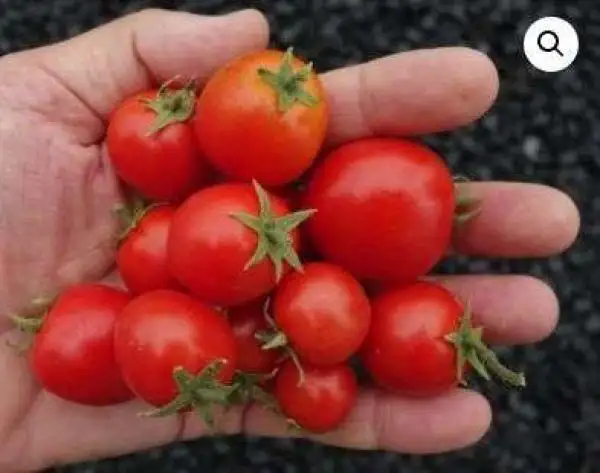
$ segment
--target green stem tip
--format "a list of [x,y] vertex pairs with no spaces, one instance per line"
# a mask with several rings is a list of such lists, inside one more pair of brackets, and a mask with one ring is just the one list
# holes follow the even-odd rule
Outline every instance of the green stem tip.
[[257,71],[260,78],[274,90],[277,96],[278,109],[282,114],[289,110],[297,103],[307,107],[314,107],[318,105],[319,99],[305,90],[304,83],[307,82],[313,73],[313,64],[309,63],[296,70],[294,69],[293,64],[294,59],[293,48],[290,47],[284,54],[280,67],[275,71],[262,67]]
[[253,184],[259,203],[259,215],[252,215],[244,212],[231,214],[231,216],[256,233],[258,237],[258,242],[254,253],[246,264],[244,270],[247,270],[268,258],[273,264],[275,271],[275,281],[279,282],[284,272],[284,262],[297,271],[302,271],[303,267],[299,257],[294,248],[294,243],[291,237],[291,232],[314,214],[317,210],[313,209],[302,210],[277,217],[273,212],[268,193],[254,180]]
[[226,360],[216,360],[204,368],[199,374],[195,375],[181,367],[176,367],[173,371],[173,380],[177,388],[178,394],[172,401],[165,405],[152,410],[138,414],[144,417],[163,417],[173,415],[191,408],[196,411],[208,427],[212,427],[214,423],[214,407],[218,405],[226,407],[232,403],[231,399],[238,386],[234,384],[223,384],[217,378],[218,373],[227,362]]
[[480,206],[481,202],[479,198],[474,198],[462,184],[470,182],[466,177],[458,176],[454,178],[455,198],[455,203],[454,222],[456,226],[461,226],[470,221],[480,213]]
[[499,360],[496,354],[489,348],[485,344],[482,339],[483,331],[482,327],[472,328],[472,317],[470,304],[466,304],[464,313],[461,319],[459,327],[457,331],[447,336],[446,340],[451,343],[456,347],[457,359],[457,379],[461,385],[466,384],[464,377],[465,367],[468,363],[483,379],[490,381],[493,376],[499,379],[507,386],[517,388],[521,388],[526,386],[526,379],[523,373],[513,371],[503,365]]
[[168,126],[175,123],[183,123],[189,120],[193,115],[195,110],[196,96],[196,85],[194,80],[189,80],[181,87],[174,87],[175,82],[180,82],[181,77],[175,77],[162,84],[155,97],[151,99],[142,99],[142,103],[155,113],[156,116],[147,133],[150,136],[162,130]]

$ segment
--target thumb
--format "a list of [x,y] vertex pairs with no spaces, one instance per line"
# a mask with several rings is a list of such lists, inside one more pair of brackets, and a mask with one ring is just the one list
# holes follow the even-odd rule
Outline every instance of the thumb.
[[56,78],[101,118],[106,118],[113,108],[126,97],[143,89],[179,74],[196,78],[200,83],[223,63],[243,53],[265,47],[268,40],[268,25],[263,15],[255,10],[244,10],[221,16],[202,16],[184,12],[150,9],[126,16],[69,40],[50,46],[31,51],[39,64]]

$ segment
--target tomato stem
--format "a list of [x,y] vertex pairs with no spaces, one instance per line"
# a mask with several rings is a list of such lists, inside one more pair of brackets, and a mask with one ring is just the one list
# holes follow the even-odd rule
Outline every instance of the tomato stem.
[[457,331],[445,337],[447,341],[451,343],[456,347],[457,359],[457,379],[460,384],[465,384],[464,373],[465,364],[469,364],[482,378],[489,381],[492,378],[491,373],[508,386],[513,387],[524,387],[526,384],[525,374],[513,371],[503,365],[499,360],[497,356],[483,341],[483,330],[481,327],[473,328],[472,323],[472,316],[470,303],[466,303],[464,313],[461,319],[459,327]]
[[35,335],[41,330],[48,312],[54,302],[55,298],[48,296],[43,296],[34,299],[20,314],[9,314],[8,317],[20,332],[27,337],[22,343],[9,343],[9,346],[14,349],[19,353],[24,353],[30,348]]
[[278,110],[283,114],[293,107],[296,102],[308,107],[313,107],[319,104],[318,98],[306,91],[302,84],[308,80],[313,72],[313,64],[309,63],[295,71],[292,65],[294,57],[292,47],[289,47],[284,55],[280,67],[276,72],[263,67],[259,68],[257,72],[261,79],[274,89],[277,96]]
[[475,339],[471,342],[474,349],[483,363],[487,368],[491,372],[509,386],[514,387],[525,387],[526,384],[525,374],[511,370],[502,364],[495,353],[491,350],[479,339]]
[[154,203],[148,204],[140,197],[135,194],[129,203],[120,203],[115,206],[115,211],[122,222],[123,228],[118,237],[118,243],[123,242],[126,238],[139,224],[149,211],[163,204],[160,203]]
[[247,270],[268,258],[273,264],[275,271],[275,279],[278,283],[283,275],[284,262],[300,273],[303,269],[301,261],[294,248],[290,233],[302,223],[313,215],[317,211],[313,209],[303,210],[276,217],[272,210],[270,199],[265,190],[254,179],[253,183],[259,204],[259,216],[243,213],[234,213],[230,215],[258,234],[258,240],[256,250],[243,269]]
[[141,417],[164,417],[178,413],[188,408],[193,408],[204,421],[208,427],[212,427],[214,423],[213,407],[216,405],[227,406],[231,403],[231,398],[238,386],[232,384],[228,385],[219,382],[216,377],[226,361],[222,360],[216,360],[207,366],[196,376],[182,367],[176,367],[173,372],[173,378],[179,394],[168,404],[149,411],[140,413]]
[[275,373],[270,373],[266,375],[246,373],[237,371],[232,384],[236,386],[236,388],[232,395],[232,402],[236,404],[246,404],[252,402],[256,402],[262,406],[279,415],[280,413],[277,403],[273,396],[263,389],[260,385],[261,382],[271,379]]
[[454,221],[455,225],[460,227],[471,220],[479,214],[481,209],[480,205],[481,203],[480,199],[474,198],[462,184],[470,182],[469,179],[463,176],[456,176],[454,180],[455,194],[455,212]]
[[276,349],[282,351],[284,356],[281,358],[290,358],[298,371],[299,378],[298,387],[304,383],[305,375],[302,365],[296,353],[289,344],[289,340],[285,333],[278,328],[274,320],[269,314],[270,298],[267,298],[263,307],[263,314],[265,319],[270,327],[268,330],[260,331],[255,334],[256,339],[263,342],[262,349],[265,350],[272,350]]
[[180,88],[173,88],[172,86],[175,82],[179,81],[180,77],[176,77],[163,83],[157,93],[155,98],[140,100],[157,115],[147,133],[148,136],[153,135],[171,124],[186,122],[191,118],[195,110],[196,94],[196,87],[194,79],[190,80]]

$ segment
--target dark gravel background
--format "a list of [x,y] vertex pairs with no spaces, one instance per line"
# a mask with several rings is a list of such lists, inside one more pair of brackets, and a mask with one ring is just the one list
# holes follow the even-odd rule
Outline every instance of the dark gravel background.
[[[320,71],[400,50],[437,45],[467,44],[490,54],[501,71],[502,87],[499,102],[487,116],[472,128],[427,139],[450,159],[455,169],[472,177],[542,182],[564,189],[576,199],[583,213],[582,235],[576,247],[563,257],[540,261],[456,261],[447,265],[448,270],[527,272],[546,278],[558,289],[564,314],[558,333],[544,344],[506,353],[509,362],[530,367],[530,388],[518,395],[489,390],[496,413],[494,429],[480,445],[458,453],[421,459],[385,453],[356,453],[303,442],[237,438],[199,441],[109,461],[61,469],[63,473],[147,472],[182,473],[205,471],[213,473],[255,473],[298,472],[324,473],[409,472],[481,473],[551,472],[588,473],[600,469],[600,275],[598,241],[600,226],[592,217],[600,212],[600,159],[596,156],[600,143],[600,96],[595,75],[600,74],[600,3],[596,0],[553,1],[549,0],[272,0],[254,1],[230,0],[165,1],[136,0],[0,0],[0,51],[4,53],[74,35],[128,11],[153,6],[214,13],[246,5],[258,7],[269,15],[276,44],[295,44],[299,51],[315,59]],[[530,21],[545,15],[557,15],[569,19],[580,33],[581,55],[567,71],[548,75],[532,71],[521,52],[521,36]]]

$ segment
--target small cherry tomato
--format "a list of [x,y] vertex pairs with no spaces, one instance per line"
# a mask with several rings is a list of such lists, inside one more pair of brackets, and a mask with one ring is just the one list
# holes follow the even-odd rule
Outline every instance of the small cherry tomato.
[[205,403],[209,405],[216,398],[208,396],[203,398],[200,392],[193,393],[195,386],[216,395],[223,391],[223,386],[231,382],[236,365],[237,356],[235,339],[231,328],[224,317],[215,310],[185,294],[169,290],[159,290],[143,294],[132,300],[125,308],[115,330],[115,347],[116,357],[127,385],[138,397],[155,406],[165,409],[156,411],[157,415],[174,413],[190,407],[203,408]]
[[240,371],[245,373],[267,375],[273,372],[277,364],[278,359],[283,355],[276,350],[264,350],[257,336],[262,332],[270,328],[264,316],[264,300],[259,300],[242,306],[234,307],[228,311],[229,319],[237,344],[238,359],[237,368]]
[[429,272],[449,248],[453,225],[455,204],[454,183],[450,171],[438,155],[424,146],[408,140],[392,138],[365,138],[341,146],[328,155],[316,168],[308,186],[304,204],[317,211],[307,224],[307,231],[318,252],[328,261],[341,265],[360,279],[386,280],[401,283],[410,283]]
[[308,263],[302,273],[289,273],[276,289],[273,299],[273,310],[275,326],[280,333],[284,335],[283,339],[298,356],[300,360],[316,366],[327,366],[336,365],[347,360],[358,351],[368,332],[371,315],[370,303],[362,287],[348,272],[337,266],[326,263]]
[[526,383],[522,374],[512,372],[501,365],[496,357],[482,342],[482,329],[471,327],[470,311],[451,293],[441,285],[429,282],[419,282],[412,285],[388,291],[376,297],[372,303],[372,320],[369,333],[361,351],[361,358],[367,370],[377,384],[399,394],[420,397],[436,396],[462,383],[467,369],[473,368],[486,379],[490,379],[490,373],[498,376],[509,385],[522,386]]
[[181,205],[174,216],[169,236],[167,253],[170,271],[186,288],[203,301],[221,307],[230,307],[252,301],[268,293],[290,266],[297,269],[302,266],[296,253],[299,247],[297,226],[312,214],[309,210],[289,214],[287,206],[277,197],[268,195],[258,184],[228,183],[205,188],[193,195]]
[[170,227],[175,211],[174,207],[165,205],[150,209],[142,213],[136,222],[132,222],[132,227],[119,248],[116,259],[118,269],[124,283],[132,294],[137,295],[159,289],[169,289],[178,290],[182,287],[170,274],[167,264],[167,239]]
[[200,153],[195,139],[191,120],[194,111],[195,93],[192,87],[185,87],[178,89],[170,89],[167,82],[161,89],[142,92],[125,100],[111,115],[107,131],[107,149],[116,173],[123,181],[145,197],[150,199],[162,201],[179,201],[198,189],[211,175],[208,165]]
[[116,404],[132,399],[133,395],[124,382],[115,359],[113,337],[115,325],[130,298],[124,291],[98,284],[82,284],[68,288],[56,300],[44,319],[40,330],[35,337],[30,355],[30,360],[34,376],[45,390],[63,399],[76,403],[93,406],[102,406]]
[[328,119],[328,109],[323,88],[317,75],[311,67],[292,55],[291,51],[265,50],[251,53],[236,59],[219,70],[208,82],[198,100],[195,128],[200,148],[214,167],[231,178],[247,181],[255,179],[265,186],[279,186],[295,180],[308,169],[319,152],[325,137]]
[[300,378],[300,373],[294,363],[288,360],[282,365],[275,378],[273,394],[281,410],[288,418],[302,428],[314,433],[324,433],[335,429],[345,420],[356,403],[358,388],[356,378],[350,367],[344,364],[328,367],[321,367],[303,366],[303,378]]

